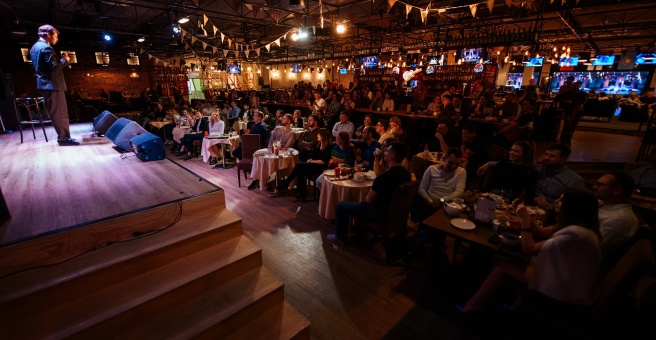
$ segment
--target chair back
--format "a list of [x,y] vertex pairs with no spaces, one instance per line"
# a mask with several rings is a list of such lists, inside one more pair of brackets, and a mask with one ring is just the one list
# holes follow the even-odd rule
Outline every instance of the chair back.
[[413,202],[419,186],[420,180],[415,180],[398,186],[389,207],[387,219],[383,225],[384,230],[382,232],[391,238],[395,236],[405,235],[410,208]]
[[241,136],[242,148],[242,159],[252,159],[254,154],[260,147],[260,134],[244,134]]

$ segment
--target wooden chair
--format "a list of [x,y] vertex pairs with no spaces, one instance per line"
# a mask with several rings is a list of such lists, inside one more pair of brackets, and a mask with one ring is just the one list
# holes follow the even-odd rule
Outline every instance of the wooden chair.
[[387,216],[384,221],[380,222],[366,221],[362,223],[362,227],[373,231],[382,235],[383,239],[383,247],[385,251],[385,261],[387,265],[391,264],[393,257],[405,253],[404,249],[407,230],[407,224],[410,208],[413,202],[419,186],[420,180],[414,180],[397,187],[389,208],[387,212]]
[[253,160],[253,155],[260,147],[260,134],[244,134],[241,136],[242,152],[242,158],[237,164],[238,186],[241,187],[240,175],[240,171],[243,171],[245,179],[247,179],[246,173],[250,173],[252,168]]

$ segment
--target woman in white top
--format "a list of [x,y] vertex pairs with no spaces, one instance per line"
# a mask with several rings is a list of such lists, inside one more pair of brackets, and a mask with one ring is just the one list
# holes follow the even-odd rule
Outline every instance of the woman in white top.
[[[537,255],[528,266],[512,262],[504,262],[497,264],[476,293],[464,306],[458,308],[464,313],[475,311],[481,307],[489,298],[502,289],[507,282],[514,282],[518,289],[517,297],[511,308],[516,309],[522,306],[524,299],[524,290],[528,289],[535,299],[531,301],[539,307],[549,306],[559,312],[572,313],[583,311],[594,303],[598,288],[598,273],[601,256],[598,211],[598,201],[592,192],[585,190],[568,190],[557,201],[558,222],[556,226],[543,228],[538,223],[534,223],[526,208],[520,204],[516,213],[522,220],[521,238],[522,250],[527,254]],[[534,235],[544,234],[551,235],[548,239],[538,242],[534,241]]]
[[208,134],[211,135],[223,135],[225,126],[224,122],[219,118],[219,115],[217,111],[215,111],[211,113],[210,118],[208,129],[209,129]]
[[394,101],[391,97],[390,93],[385,93],[385,98],[382,105],[382,111],[394,111],[395,105]]

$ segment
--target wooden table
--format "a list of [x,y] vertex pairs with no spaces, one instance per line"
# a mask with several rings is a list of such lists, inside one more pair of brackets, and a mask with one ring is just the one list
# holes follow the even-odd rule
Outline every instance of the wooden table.
[[[208,136],[203,139],[201,149],[201,155],[203,159],[203,162],[207,163],[211,155],[209,150],[211,146],[221,143],[222,154],[225,154],[224,145],[230,145],[230,152],[234,151],[238,144],[239,144],[240,138],[237,134],[237,136],[222,135],[224,136]],[[222,157],[223,161],[223,165],[225,168],[225,157]]]
[[280,157],[273,155],[267,155],[267,148],[259,149],[254,153],[252,169],[251,170],[251,177],[260,181],[260,189],[265,190],[270,177],[275,174],[276,176],[276,180],[281,176],[285,176],[290,174],[294,167],[299,161],[299,154],[297,150],[293,150],[293,155],[287,155]]
[[183,126],[179,128],[177,126],[173,128],[172,134],[173,140],[178,143],[181,143],[181,141],[185,134],[189,133],[191,131],[191,127],[187,126]]
[[365,201],[367,195],[373,184],[373,179],[366,179],[362,182],[357,182],[351,179],[346,178],[334,180],[334,170],[324,170],[324,178],[322,182],[319,201],[318,212],[321,217],[331,220],[335,218],[335,207],[338,202],[346,201],[353,202],[360,202]]

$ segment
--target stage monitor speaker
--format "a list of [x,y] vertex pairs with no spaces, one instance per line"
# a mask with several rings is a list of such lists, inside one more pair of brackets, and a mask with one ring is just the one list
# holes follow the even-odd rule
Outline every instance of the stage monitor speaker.
[[107,130],[119,119],[109,111],[105,110],[101,114],[94,118],[93,127],[94,131],[96,131],[97,135],[106,135]]
[[[107,132],[107,137],[117,146],[122,149],[126,151],[131,150],[130,145],[130,139],[135,136],[139,135],[147,132],[137,122],[124,118],[120,118],[111,126]],[[114,126],[118,128],[123,127],[116,135],[114,138]],[[121,119],[125,119],[127,123],[121,121]],[[110,137],[110,132],[112,133]]]
[[147,132],[134,137],[129,141],[132,145],[133,150],[137,156],[139,158],[144,161],[162,160],[166,157],[165,148],[164,144],[161,138],[149,132]]
[[116,138],[123,128],[131,122],[133,122],[131,120],[124,118],[120,118],[114,122],[105,133],[105,137],[114,142]]

